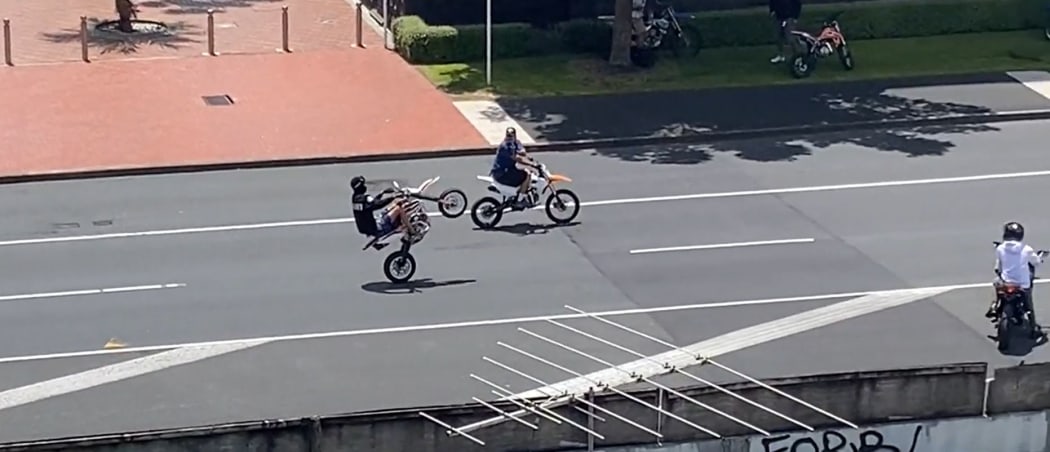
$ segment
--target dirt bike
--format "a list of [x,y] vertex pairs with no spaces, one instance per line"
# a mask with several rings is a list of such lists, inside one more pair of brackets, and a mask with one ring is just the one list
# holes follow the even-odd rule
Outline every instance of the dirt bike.
[[[533,208],[543,194],[548,194],[545,204],[545,210],[548,217],[557,224],[568,224],[579,214],[580,202],[578,197],[572,190],[556,187],[558,183],[568,183],[572,181],[568,176],[550,173],[545,164],[540,163],[531,166],[537,170],[537,174],[530,174],[531,186],[527,192],[528,200],[524,202],[517,202],[518,188],[497,183],[492,177],[477,175],[478,179],[489,183],[487,190],[495,195],[481,198],[472,206],[471,215],[473,221],[480,229],[490,229],[495,227],[502,218],[505,211],[519,211]],[[555,211],[563,212],[570,209],[572,213],[565,217],[556,216]]]
[[[460,189],[446,189],[439,197],[434,197],[424,194],[425,190],[435,183],[440,177],[435,177],[425,181],[418,187],[402,187],[395,180],[393,189],[388,189],[383,193],[390,193],[399,198],[396,202],[405,210],[410,223],[418,233],[414,234],[402,233],[400,227],[384,235],[373,237],[362,250],[366,250],[397,234],[402,234],[400,249],[388,255],[383,264],[384,274],[388,280],[394,283],[404,283],[410,280],[414,276],[416,269],[416,259],[411,253],[411,247],[422,240],[430,230],[429,216],[422,206],[420,199],[438,202],[438,207],[443,216],[450,218],[455,218],[463,214],[466,208],[466,196]],[[450,210],[450,205],[457,201],[452,200],[457,197],[462,198],[461,208],[457,210]]]
[[791,31],[797,44],[795,53],[790,62],[790,68],[792,75],[796,78],[804,78],[810,76],[815,69],[818,60],[836,54],[840,62],[845,70],[852,70],[854,66],[854,59],[838,22],[838,18],[843,12],[836,12],[824,21],[819,34],[815,36],[803,31]]
[[[1042,335],[1042,330],[1033,320],[1032,312],[1024,308],[1025,304],[1024,299],[1025,295],[1019,286],[1008,284],[1000,284],[995,287],[998,307],[998,314],[994,320],[996,327],[996,334],[994,338],[998,344],[998,350],[1007,351],[1012,340],[1011,329],[1020,327],[1030,338],[1035,339]],[[1035,269],[1029,264],[1033,284],[1030,285],[1029,296],[1030,298],[1034,289]],[[1044,258],[1049,252],[1045,250],[1039,250],[1038,254]],[[999,246],[1002,242],[994,241],[995,246]]]
[[656,61],[656,52],[661,46],[666,44],[676,58],[685,54],[689,56],[695,56],[699,53],[702,42],[702,37],[699,30],[692,26],[682,26],[680,19],[686,20],[694,18],[694,15],[677,13],[672,5],[659,2],[654,0],[656,5],[662,9],[658,16],[647,21],[646,28],[647,32],[642,44],[632,43],[630,56],[632,63],[640,67],[652,67]]

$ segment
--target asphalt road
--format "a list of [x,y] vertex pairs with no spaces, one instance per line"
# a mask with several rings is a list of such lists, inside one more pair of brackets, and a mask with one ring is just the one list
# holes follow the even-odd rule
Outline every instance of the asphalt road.
[[[481,360],[486,355],[552,383],[572,376],[496,345],[502,340],[584,373],[606,366],[546,345],[516,330],[520,326],[617,363],[633,360],[631,356],[530,317],[571,314],[563,305],[590,311],[636,310],[615,320],[683,346],[860,296],[865,291],[979,283],[991,280],[991,243],[1007,218],[1024,222],[1035,246],[1049,242],[1050,217],[1037,209],[1050,186],[1050,166],[1044,158],[1050,123],[1032,122],[918,131],[889,131],[807,137],[790,142],[763,140],[676,149],[658,148],[542,155],[547,165],[574,178],[574,188],[586,204],[576,225],[549,229],[540,211],[506,216],[503,231],[475,231],[467,215],[457,220],[435,219],[433,231],[415,252],[420,266],[415,290],[385,284],[380,265],[386,252],[360,251],[365,241],[350,223],[326,220],[348,217],[346,183],[353,174],[414,184],[440,174],[439,188],[459,186],[474,200],[486,187],[473,176],[488,171],[487,157],[26,184],[0,187],[0,279],[0,441],[458,402],[489,395],[488,388],[466,377],[473,372],[522,392],[537,387]],[[976,360],[1002,365],[1050,358],[1044,347],[1022,356],[1001,356],[986,337],[991,327],[981,316],[991,293],[985,287],[967,286],[924,300],[841,321],[770,342],[737,343],[720,361],[757,378]],[[664,352],[663,346],[586,318],[565,322],[647,355]],[[792,244],[631,254],[631,250],[809,238]],[[111,337],[148,350],[112,354],[101,349]],[[96,372],[92,369],[137,358],[133,365]],[[123,287],[100,295],[58,292]],[[979,180],[974,176],[1044,171]],[[232,344],[186,344],[237,339]],[[301,220],[296,226],[265,224]]]

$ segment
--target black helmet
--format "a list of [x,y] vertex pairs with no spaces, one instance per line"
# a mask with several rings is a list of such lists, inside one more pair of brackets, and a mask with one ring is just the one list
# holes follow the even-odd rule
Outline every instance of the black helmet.
[[355,194],[363,193],[366,189],[366,179],[362,176],[359,175],[352,178],[349,185]]
[[1025,232],[1024,233],[1024,228],[1020,223],[1014,222],[1009,222],[1004,225],[1003,232],[1003,240],[1006,241],[1012,240],[1013,241],[1019,241],[1023,240]]
[[505,132],[505,139],[515,139],[516,137],[516,131],[514,127],[508,127]]

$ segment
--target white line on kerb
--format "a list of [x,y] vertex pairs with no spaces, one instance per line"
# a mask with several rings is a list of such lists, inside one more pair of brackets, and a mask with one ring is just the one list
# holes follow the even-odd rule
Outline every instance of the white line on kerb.
[[[665,202],[799,193],[921,185],[972,182],[1007,179],[1050,176],[1050,170],[925,179],[876,182],[832,185],[741,191],[692,194],[582,202],[580,206],[589,207],[658,202]],[[353,218],[337,218],[275,222],[248,224],[213,226],[106,234],[40,238],[0,241],[0,246],[11,246],[142,237],[264,229],[352,223]],[[440,213],[429,213],[430,216],[440,217]],[[540,205],[536,210],[544,208]]]
[[[539,322],[547,320],[564,320],[586,318],[587,315],[572,313],[470,321],[351,330],[236,339],[135,347],[117,349],[54,353],[0,358],[0,364],[128,353],[146,353],[190,347],[204,347],[223,344],[235,344],[259,341],[268,342],[282,342],[386,334],[407,333]],[[894,293],[903,290],[940,290],[947,291],[990,287],[990,282],[926,287],[922,288],[840,293],[737,301],[733,301],[600,311],[593,312],[590,314],[608,317],[694,310],[827,300],[853,298],[883,293]],[[1036,280],[1036,284],[1048,283],[1050,280]]]
[[158,284],[120,287],[93,289],[87,289],[55,292],[51,292],[11,295],[0,296],[0,302],[9,302],[69,297],[80,296],[97,295],[111,293],[118,293],[144,291],[168,289],[184,287],[185,283],[169,283],[165,284]]
[[740,242],[702,245],[643,249],[634,250],[630,250],[628,254],[641,254],[682,251],[718,249],[775,245],[808,243],[812,243],[816,240],[813,238],[801,238],[799,239],[769,240],[763,241]]

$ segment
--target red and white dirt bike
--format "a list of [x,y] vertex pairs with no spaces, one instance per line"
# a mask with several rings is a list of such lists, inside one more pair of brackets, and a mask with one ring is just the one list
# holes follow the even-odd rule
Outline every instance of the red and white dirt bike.
[[818,60],[836,54],[844,69],[851,71],[854,67],[853,56],[847,44],[846,39],[838,22],[838,18],[843,12],[837,12],[825,20],[819,33],[815,36],[804,31],[792,31],[794,42],[795,52],[790,62],[790,68],[792,75],[796,78],[804,78],[810,76],[815,69]]

